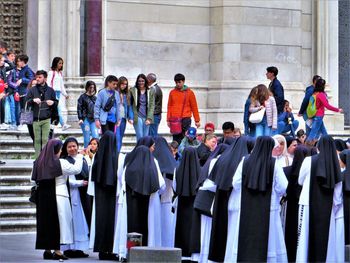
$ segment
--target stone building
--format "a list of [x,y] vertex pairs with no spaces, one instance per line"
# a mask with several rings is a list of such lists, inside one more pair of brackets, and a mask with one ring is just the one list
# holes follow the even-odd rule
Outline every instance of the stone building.
[[[95,0],[88,1],[78,0],[0,0],[1,20],[1,36],[11,44],[16,45],[30,56],[30,66],[34,69],[48,69],[53,57],[59,56],[64,58],[66,83],[70,98],[67,105],[70,122],[76,122],[76,97],[83,92],[83,85],[86,80],[92,79],[102,84],[103,78],[109,74],[127,77],[132,86],[138,73],[156,72],[160,84],[164,89],[164,112],[166,111],[167,95],[173,84],[173,74],[180,72],[186,74],[187,84],[195,90],[203,123],[210,120],[221,126],[224,121],[231,120],[239,127],[243,127],[243,106],[251,88],[258,83],[268,84],[265,75],[266,66],[276,65],[280,72],[278,76],[284,87],[286,99],[290,100],[295,112],[299,108],[305,87],[310,84],[313,75],[318,74],[324,77],[328,83],[327,91],[332,104],[342,106],[347,113],[344,115],[327,111],[326,120],[328,129],[340,131],[350,124],[350,107],[349,98],[350,80],[349,76],[350,68],[350,6],[349,1],[300,0]],[[164,117],[161,127],[165,128]]]

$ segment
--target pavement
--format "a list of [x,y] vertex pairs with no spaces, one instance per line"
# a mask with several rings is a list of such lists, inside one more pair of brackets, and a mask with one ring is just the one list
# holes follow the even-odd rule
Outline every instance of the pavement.
[[[51,260],[43,260],[43,250],[36,250],[35,247],[36,233],[0,233],[0,263],[15,262],[54,262]],[[83,262],[99,262],[98,253],[95,253],[90,250],[90,251],[85,252],[91,255],[87,258],[79,259],[70,259],[66,262],[76,262],[74,263]],[[103,262],[109,262],[108,260]]]

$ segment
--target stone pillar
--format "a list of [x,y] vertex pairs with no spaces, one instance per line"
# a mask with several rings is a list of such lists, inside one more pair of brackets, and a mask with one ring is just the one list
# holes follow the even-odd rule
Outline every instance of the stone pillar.
[[350,94],[350,78],[349,74],[350,70],[350,1],[339,1],[338,5],[339,11],[339,64],[339,105],[344,109],[345,115],[345,124],[350,126],[350,100],[349,102]]
[[[51,20],[51,1],[38,1],[38,27],[37,32],[38,30],[37,37],[38,35],[37,42],[37,69],[41,69],[48,70],[51,61],[49,61],[50,55],[50,36],[47,32],[50,30]],[[30,4],[33,1],[29,1]]]
[[93,76],[98,76],[102,74],[102,0],[96,0],[92,1],[86,1],[86,13],[87,43],[87,70],[86,75]]
[[[315,4],[316,26],[316,64],[317,74],[326,80],[327,83],[326,90],[330,103],[335,106],[338,106],[338,88],[339,84],[338,69],[339,64],[338,59],[339,55],[338,50],[338,1],[328,1],[318,0]],[[326,111],[325,120],[325,124],[328,129],[339,131],[344,129],[344,116],[338,113],[334,113],[330,111]]]

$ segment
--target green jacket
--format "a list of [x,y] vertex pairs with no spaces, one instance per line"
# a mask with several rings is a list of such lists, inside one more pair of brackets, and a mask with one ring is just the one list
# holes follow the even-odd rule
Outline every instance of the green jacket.
[[[147,92],[147,100],[148,98],[147,105],[147,119],[151,120],[152,124],[153,123],[153,119],[155,104],[155,98],[153,89],[149,89],[145,92]],[[131,89],[130,87],[131,99],[134,115],[134,123],[137,124],[138,119],[137,100],[138,102],[137,93],[137,89],[136,87],[132,87]]]

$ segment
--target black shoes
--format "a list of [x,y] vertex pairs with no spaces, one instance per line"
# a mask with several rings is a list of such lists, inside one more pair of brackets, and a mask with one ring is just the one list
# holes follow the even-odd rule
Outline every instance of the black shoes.
[[0,165],[3,165],[7,163],[5,161],[1,161],[0,159]]
[[48,251],[44,251],[43,255],[43,259],[48,260],[54,259],[53,258],[53,254],[52,254],[50,250],[50,252]]
[[116,254],[103,252],[99,252],[99,259],[102,260],[108,260],[119,261],[119,256]]
[[68,260],[68,256],[67,258],[66,256],[62,254],[62,255],[57,254],[54,252],[53,251],[52,258],[54,260],[62,260],[60,259],[64,260]]
[[80,250],[66,250],[65,252],[64,250],[64,255],[69,258],[84,258],[89,257],[89,255]]

